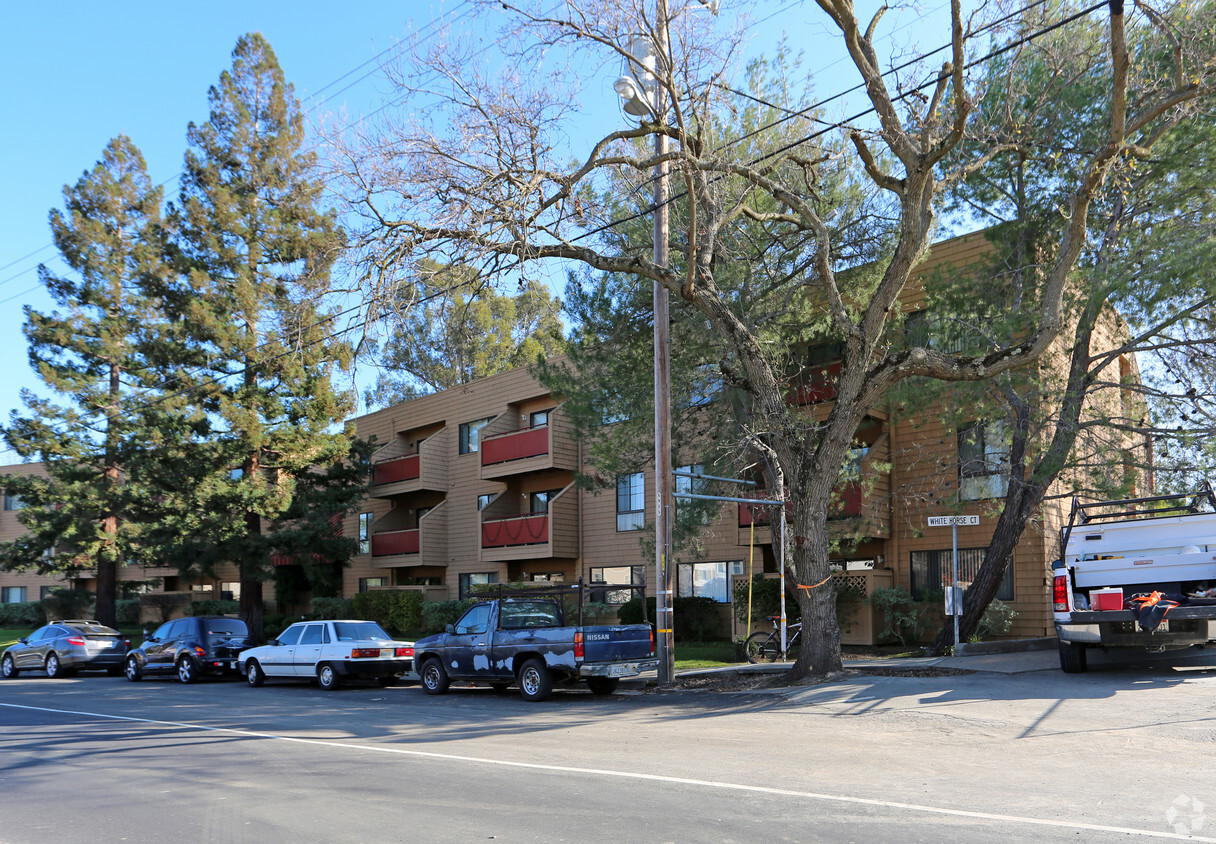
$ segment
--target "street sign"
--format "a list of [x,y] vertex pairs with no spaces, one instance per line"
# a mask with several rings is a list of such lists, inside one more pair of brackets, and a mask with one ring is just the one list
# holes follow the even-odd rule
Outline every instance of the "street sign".
[[931,516],[927,518],[927,527],[976,526],[979,524],[979,515],[957,515],[955,516]]

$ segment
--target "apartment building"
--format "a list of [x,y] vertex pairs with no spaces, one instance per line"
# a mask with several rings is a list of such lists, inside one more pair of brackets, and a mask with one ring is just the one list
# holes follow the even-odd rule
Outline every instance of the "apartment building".
[[[521,368],[355,418],[358,435],[374,441],[371,493],[360,511],[346,517],[344,533],[359,539],[360,551],[344,572],[343,595],[384,588],[422,588],[431,600],[464,597],[475,585],[511,582],[584,582],[604,585],[596,597],[613,603],[631,594],[611,587],[643,584],[654,595],[654,560],[641,541],[647,521],[653,518],[654,477],[651,469],[619,478],[605,489],[585,490],[574,485],[575,473],[589,468],[560,400]],[[857,432],[849,478],[841,483],[829,518],[842,585],[864,596],[883,586],[901,585],[920,596],[940,595],[951,571],[951,530],[927,528],[927,516],[959,512],[980,516],[978,526],[959,529],[959,580],[965,585],[975,575],[996,521],[996,506],[1005,493],[1001,443],[996,428],[977,418],[951,428],[936,407],[909,409],[892,401],[871,411]],[[724,505],[702,529],[697,557],[676,555],[677,594],[706,596],[721,604],[723,620],[731,619],[732,582],[750,572],[777,572],[770,548],[769,514],[745,504]],[[1059,499],[1049,501],[1024,535],[998,597],[1016,610],[1013,636],[1051,635],[1048,568],[1066,509]],[[808,368],[791,388],[790,401],[817,415],[830,412],[840,363],[836,349],[808,349]],[[991,252],[981,233],[939,243],[921,267],[921,273],[976,264]],[[881,622],[857,608],[844,632],[846,642],[873,643]],[[222,579],[185,583],[166,570],[162,589],[224,591],[236,586]],[[42,589],[44,579],[0,572],[5,588]],[[911,284],[902,304],[909,311],[924,309],[924,293]],[[1134,360],[1120,359],[1115,380],[1137,377]],[[1113,314],[1103,342],[1113,343],[1121,330]],[[1041,365],[1045,371],[1058,366],[1060,350]],[[124,573],[124,580],[148,578],[148,572]],[[677,478],[677,489],[693,482]]]

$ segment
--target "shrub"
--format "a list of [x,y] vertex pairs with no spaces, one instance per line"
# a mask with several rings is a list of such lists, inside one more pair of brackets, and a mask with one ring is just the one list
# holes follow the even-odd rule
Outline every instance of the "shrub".
[[46,624],[46,614],[40,601],[30,601],[28,602],[6,603],[0,604],[0,627],[13,628],[35,628]]
[[139,598],[125,598],[116,600],[115,606],[116,618],[116,624],[121,627],[135,627],[139,625],[140,621]]
[[310,600],[309,609],[309,618],[329,620],[352,618],[355,614],[352,600],[337,597],[315,597]]
[[[751,612],[752,622],[770,616],[780,616],[780,581],[776,578],[765,578],[762,574],[753,575],[751,593]],[[746,624],[748,620],[748,581],[741,580],[736,583],[734,594],[734,609],[737,620]],[[800,609],[792,592],[792,584],[787,583],[786,605],[787,622],[792,623],[800,619]]]
[[239,612],[239,602],[235,600],[208,599],[195,601],[186,604],[183,611],[186,616],[212,616],[235,615]]
[[427,635],[444,631],[446,625],[455,623],[463,613],[474,601],[467,599],[436,602],[422,602],[421,607],[421,630]]
[[[618,607],[617,613],[621,624],[643,624],[643,616],[641,600],[640,596],[636,596]],[[656,617],[656,600],[653,596],[646,599],[647,605],[646,619],[653,624]]]
[[686,642],[703,642],[726,638],[718,608],[718,602],[709,597],[676,597],[673,602],[674,630],[674,640]]
[[994,599],[985,610],[979,622],[974,640],[978,641],[995,638],[1008,632],[1017,613],[1007,604],[999,600]]
[[94,598],[93,593],[86,590],[81,590],[60,587],[52,589],[49,595],[40,602],[47,618],[53,620],[61,620],[75,618],[91,618]]
[[873,591],[869,599],[874,607],[883,614],[885,625],[882,637],[893,636],[904,646],[918,642],[928,622],[927,606],[916,601],[909,591],[901,585],[893,588],[881,588]]
[[282,613],[266,613],[263,618],[263,628],[265,633],[275,637],[282,632],[292,623],[297,620],[299,620]]
[[356,594],[351,600],[352,613],[357,617],[375,621],[388,630],[399,633],[416,631],[424,627],[422,611],[423,597],[421,592],[410,590],[377,590]]

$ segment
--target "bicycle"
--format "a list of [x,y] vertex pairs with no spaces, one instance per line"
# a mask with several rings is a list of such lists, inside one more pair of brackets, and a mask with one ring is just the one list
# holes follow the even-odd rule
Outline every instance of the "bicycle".
[[[779,616],[768,616],[773,625],[772,632],[759,631],[749,636],[744,643],[744,653],[749,663],[773,662],[781,656],[781,650]],[[802,624],[800,621],[786,624],[787,636],[787,653],[794,650],[800,635]]]

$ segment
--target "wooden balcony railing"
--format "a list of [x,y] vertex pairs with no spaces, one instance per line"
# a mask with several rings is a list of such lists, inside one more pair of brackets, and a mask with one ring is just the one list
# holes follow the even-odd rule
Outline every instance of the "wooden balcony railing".
[[490,548],[525,545],[549,542],[549,513],[538,513],[488,520],[482,523],[482,548]]
[[372,556],[389,556],[407,554],[415,554],[419,552],[419,529],[409,529],[408,530],[386,531],[372,533]]
[[837,383],[841,370],[841,363],[837,361],[810,369],[790,384],[789,404],[804,405],[813,404],[834,399],[837,394]]
[[379,485],[420,478],[420,456],[417,452],[406,456],[394,458],[377,463],[373,467],[373,483]]
[[486,466],[520,459],[549,454],[549,425],[545,425],[504,433],[483,439],[480,445],[481,465]]
[[[852,518],[862,514],[864,494],[860,482],[852,481],[838,486],[834,491],[834,500],[829,509],[828,519]],[[773,508],[740,503],[738,507],[738,526],[742,528],[752,525],[769,525]],[[787,516],[791,510],[791,505],[787,503],[786,508]]]

